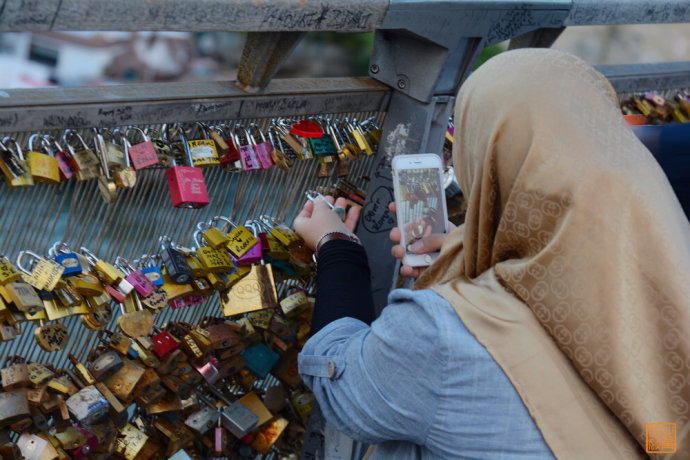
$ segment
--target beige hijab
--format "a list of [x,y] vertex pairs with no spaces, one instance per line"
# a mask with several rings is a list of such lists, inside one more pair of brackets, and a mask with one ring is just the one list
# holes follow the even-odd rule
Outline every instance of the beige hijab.
[[460,185],[468,197],[467,222],[448,237],[436,262],[419,279],[414,288],[431,288],[450,301],[467,327],[489,351],[513,383],[557,458],[633,458],[645,455],[647,423],[676,423],[677,458],[690,456],[690,226],[661,168],[623,121],[611,86],[602,75],[574,56],[551,50],[509,51],[488,61],[464,83],[456,101],[453,161]]

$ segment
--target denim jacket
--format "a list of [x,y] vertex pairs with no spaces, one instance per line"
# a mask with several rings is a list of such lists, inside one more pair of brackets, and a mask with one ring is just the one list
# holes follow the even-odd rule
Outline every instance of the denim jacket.
[[389,304],[371,326],[353,318],[342,318],[327,325],[308,341],[299,356],[299,371],[304,381],[313,391],[327,421],[357,441],[377,445],[371,458],[410,459],[454,458],[499,459],[549,459],[553,456],[531,416],[510,381],[488,352],[466,328],[449,303],[431,290],[411,291],[400,288],[389,295]]

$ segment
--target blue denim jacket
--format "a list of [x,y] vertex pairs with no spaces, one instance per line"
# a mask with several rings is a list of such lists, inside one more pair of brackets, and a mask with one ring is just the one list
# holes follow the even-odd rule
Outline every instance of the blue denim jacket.
[[389,304],[371,326],[352,318],[343,318],[329,324],[308,341],[299,356],[299,371],[305,383],[313,390],[325,418],[338,429],[358,441],[377,445],[372,458],[417,459],[445,458],[508,459],[552,459],[553,455],[510,381],[485,348],[471,335],[448,302],[431,290],[412,291],[400,289],[389,294]]

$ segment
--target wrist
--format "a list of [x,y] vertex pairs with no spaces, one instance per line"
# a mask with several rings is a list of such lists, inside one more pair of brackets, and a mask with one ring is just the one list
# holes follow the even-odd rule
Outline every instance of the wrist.
[[315,261],[322,246],[329,241],[336,240],[346,240],[354,242],[361,245],[361,242],[357,236],[351,233],[337,230],[335,231],[330,231],[323,234],[317,241],[314,247],[314,259]]

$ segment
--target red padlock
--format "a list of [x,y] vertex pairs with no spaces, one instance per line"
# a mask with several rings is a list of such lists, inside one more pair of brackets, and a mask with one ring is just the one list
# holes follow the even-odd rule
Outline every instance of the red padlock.
[[[128,155],[135,170],[139,170],[159,163],[159,159],[153,143],[142,129],[137,127],[130,127],[125,130],[124,140],[125,154]],[[132,130],[140,133],[142,140],[141,142],[134,144],[130,144],[129,139],[129,135]]]
[[[184,166],[173,166],[166,170],[166,176],[173,204],[176,207],[193,209],[203,207],[210,203],[201,167]],[[193,162],[187,136],[182,129],[179,135],[183,146],[188,163],[192,166]]]
[[156,356],[160,359],[173,351],[178,348],[179,345],[177,341],[171,334],[166,331],[163,331],[151,337],[151,342],[153,345],[152,349]]
[[66,150],[62,148],[55,138],[49,135],[44,135],[45,138],[53,149],[54,155],[57,160],[60,173],[61,180],[66,180],[71,178],[75,174],[75,170],[71,159],[68,154]]
[[88,457],[91,452],[98,447],[99,443],[98,438],[95,434],[90,432],[75,424],[72,426],[76,428],[87,438],[87,442],[78,448],[71,452],[73,460],[80,460]]

